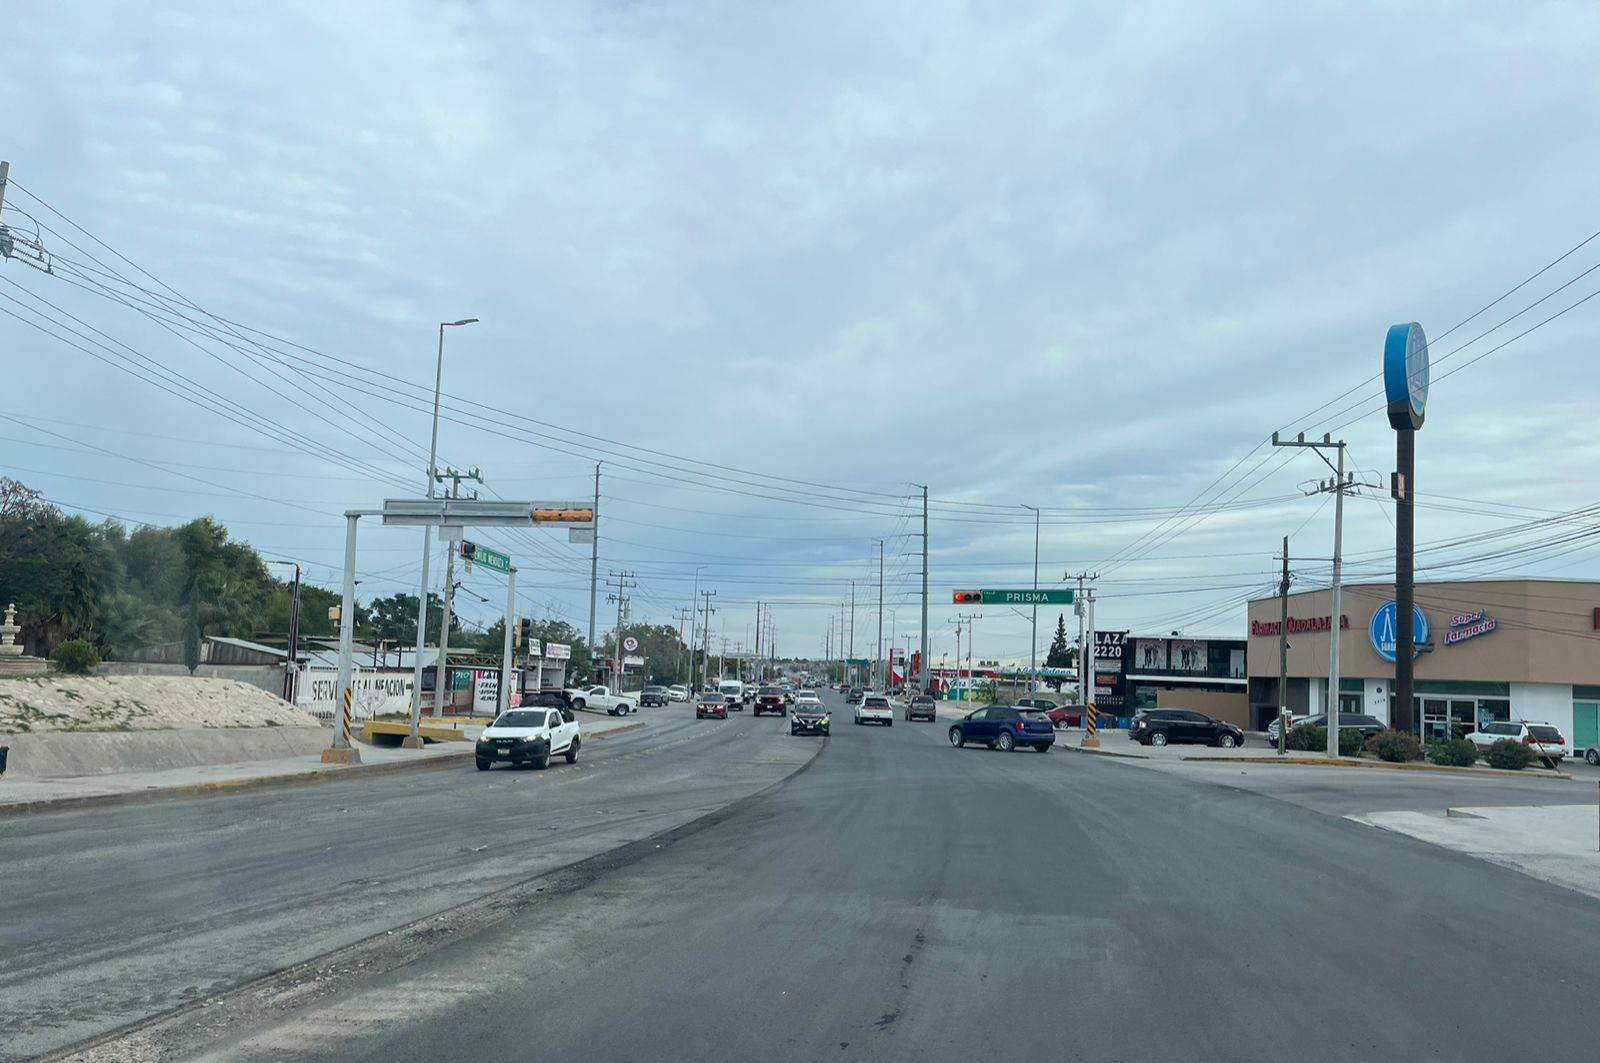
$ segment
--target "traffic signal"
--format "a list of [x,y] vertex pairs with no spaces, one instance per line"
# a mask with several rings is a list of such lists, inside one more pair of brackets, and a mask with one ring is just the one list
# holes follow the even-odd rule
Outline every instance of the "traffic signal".
[[955,604],[982,604],[983,598],[981,590],[956,590],[953,595],[953,600]]
[[459,550],[459,556],[464,560],[470,562],[475,559],[476,553],[476,544],[471,541],[463,539],[460,543]]
[[540,507],[532,509],[531,518],[534,524],[545,523],[580,524],[592,523],[594,519],[594,511],[592,507]]
[[526,618],[518,618],[514,630],[514,646],[518,649],[524,651],[528,649],[531,630],[530,620]]

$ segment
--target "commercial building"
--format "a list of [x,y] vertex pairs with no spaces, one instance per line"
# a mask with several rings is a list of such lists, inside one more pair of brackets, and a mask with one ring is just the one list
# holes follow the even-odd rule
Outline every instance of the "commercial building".
[[1234,637],[1147,635],[1116,631],[1095,631],[1095,706],[1102,712],[1123,718],[1149,708],[1190,708],[1244,727],[1250,727],[1247,689],[1245,640]]
[[[1434,739],[1494,720],[1518,719],[1551,723],[1581,749],[1600,740],[1600,583],[1574,580],[1514,579],[1417,583],[1415,591],[1415,718],[1423,738]],[[1337,629],[1340,639],[1339,709],[1367,713],[1387,722],[1392,719],[1395,618],[1393,583],[1369,583],[1344,586],[1341,618],[1335,626],[1328,589],[1289,595],[1287,704],[1292,713],[1323,712],[1328,707],[1329,636]],[[1278,711],[1280,599],[1268,596],[1248,603],[1248,690],[1254,726],[1263,727]]]

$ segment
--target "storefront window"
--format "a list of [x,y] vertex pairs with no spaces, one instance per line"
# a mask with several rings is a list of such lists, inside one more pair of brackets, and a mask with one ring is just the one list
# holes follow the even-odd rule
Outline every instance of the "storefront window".
[[1508,699],[1497,699],[1485,698],[1479,700],[1479,723],[1510,720],[1510,704]]

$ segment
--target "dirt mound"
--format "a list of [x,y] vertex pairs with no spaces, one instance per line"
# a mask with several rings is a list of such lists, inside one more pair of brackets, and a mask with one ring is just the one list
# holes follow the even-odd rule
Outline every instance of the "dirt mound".
[[315,727],[320,721],[260,688],[229,679],[156,676],[78,677],[73,675],[0,679],[0,735],[70,731],[103,731],[259,727]]

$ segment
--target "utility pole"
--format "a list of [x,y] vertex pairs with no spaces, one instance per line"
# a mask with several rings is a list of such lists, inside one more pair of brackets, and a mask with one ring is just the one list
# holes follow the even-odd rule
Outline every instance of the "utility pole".
[[959,613],[956,620],[956,632],[955,665],[958,680],[960,675],[961,661],[961,636],[963,628],[963,618]]
[[1288,593],[1290,585],[1289,564],[1289,538],[1286,534],[1283,539],[1282,570],[1279,588],[1280,620],[1279,647],[1280,665],[1278,690],[1280,735],[1278,753],[1285,756],[1289,714],[1286,688],[1287,684],[1288,622]]
[[[1325,434],[1321,441],[1307,441],[1301,432],[1295,441],[1281,441],[1276,431],[1272,438],[1272,446],[1311,449],[1335,473],[1332,481],[1320,481],[1314,493],[1335,493],[1335,516],[1332,567],[1330,631],[1330,657],[1326,711],[1327,754],[1331,757],[1338,756],[1339,706],[1342,590],[1341,586],[1342,560],[1341,556],[1343,505],[1344,494],[1354,485],[1354,477],[1347,478],[1345,472],[1346,442],[1331,440],[1331,434]],[[1322,452],[1326,449],[1336,450],[1336,462],[1330,462]]]
[[703,609],[702,637],[703,643],[701,658],[702,670],[702,682],[708,681],[708,677],[705,673],[709,668],[709,624],[711,615],[715,611],[711,604],[711,599],[717,593],[714,589],[700,592],[704,602]]
[[757,681],[761,681],[760,668],[761,654],[762,606],[761,601],[757,600],[755,608],[755,639],[753,653],[753,660],[757,669]]
[[[1030,665],[1029,690],[1031,695],[1034,680],[1037,674],[1037,618],[1038,606],[1035,602],[1032,607],[1030,646]],[[1035,512],[1035,542],[1033,576],[1033,591],[1038,592],[1038,582],[1040,533],[1040,509],[1023,503],[1022,508]]]
[[608,594],[607,601],[617,603],[617,619],[614,640],[614,652],[612,684],[614,692],[619,694],[623,692],[625,669],[623,642],[624,616],[628,589],[637,585],[632,571],[609,571],[607,580],[608,588],[614,580],[617,589],[615,594]]
[[919,691],[925,691],[928,687],[929,630],[928,619],[929,548],[928,489],[927,485],[922,485],[923,501],[923,533],[922,603],[921,607],[919,653]]
[[684,641],[684,623],[692,616],[692,610],[678,609],[674,615],[678,622],[678,633],[679,637],[678,644],[675,648],[674,668],[673,672],[674,676],[679,676],[682,664],[682,652],[687,645]]
[[501,674],[497,699],[497,716],[510,707],[510,690],[513,656],[513,629],[515,621],[516,574],[517,570],[513,565],[507,575],[507,596],[503,638],[503,650]]
[[850,595],[850,602],[848,646],[848,656],[854,658],[853,638],[854,634],[855,604],[855,582],[853,579],[850,583],[851,594]]
[[1092,702],[1095,692],[1094,617],[1094,592],[1091,586],[1087,591],[1086,614],[1086,630],[1084,646],[1080,653],[1080,663],[1087,662],[1082,669],[1087,676],[1086,695],[1083,711],[1085,730],[1080,746],[1098,748],[1100,744],[1097,725],[1097,710]]
[[594,524],[591,557],[591,577],[588,640],[592,656],[595,647],[598,549],[599,501],[601,463],[597,462],[595,472],[594,503]]
[[[883,608],[884,586],[884,540],[879,540],[880,563],[878,605],[878,629],[876,655],[874,663],[874,677],[881,675],[883,655]],[[881,690],[885,684],[880,683],[876,688]]]
[[[1084,665],[1086,657],[1084,637],[1084,622],[1085,618],[1084,595],[1085,581],[1097,578],[1097,574],[1081,572],[1076,576],[1077,588],[1074,600],[1074,611],[1078,622],[1077,655],[1078,686],[1081,705],[1086,712],[1092,688],[1092,676],[1087,678]],[[1067,573],[1064,578],[1073,579],[1072,574]]]
[[[443,715],[447,697],[452,696],[448,688],[448,649],[455,581],[455,561],[460,542],[451,542],[447,554],[447,563],[436,679],[435,715]],[[452,486],[445,496],[450,499],[460,499],[460,483],[464,480],[470,480],[479,484],[483,482],[480,470],[475,468],[465,474],[453,468],[447,468],[445,472],[436,476],[439,481],[451,480]],[[419,612],[425,613],[425,601],[419,603]],[[473,498],[478,497],[474,490]]]

